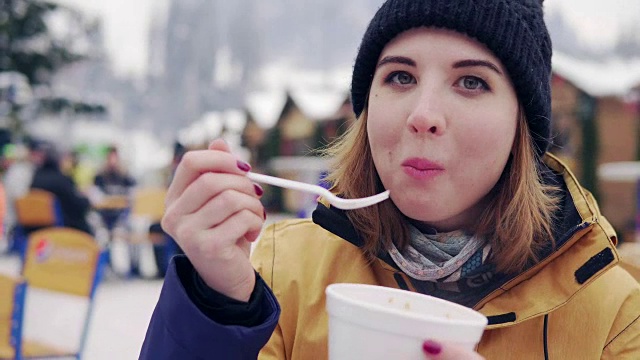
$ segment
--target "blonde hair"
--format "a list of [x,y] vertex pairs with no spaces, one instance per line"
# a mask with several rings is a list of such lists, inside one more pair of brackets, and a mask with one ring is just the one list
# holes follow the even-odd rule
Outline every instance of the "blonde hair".
[[[558,197],[555,192],[557,189],[542,182],[539,164],[524,113],[519,111],[518,124],[510,161],[506,166],[500,179],[491,192],[490,200],[474,230],[477,235],[485,236],[492,245],[491,261],[499,272],[508,273],[516,273],[522,271],[531,261],[537,261],[536,252],[550,240],[555,245],[552,232],[553,213],[557,209]],[[358,121],[343,135],[322,152],[331,160],[332,167],[327,179],[333,183],[332,191],[348,198],[370,196],[384,190],[373,161],[367,135],[367,113],[366,106]],[[379,252],[388,248],[393,243],[403,250],[409,244],[410,234],[407,219],[391,201],[386,201],[374,206],[350,211],[346,213],[364,243],[362,249],[369,260],[374,260]]]

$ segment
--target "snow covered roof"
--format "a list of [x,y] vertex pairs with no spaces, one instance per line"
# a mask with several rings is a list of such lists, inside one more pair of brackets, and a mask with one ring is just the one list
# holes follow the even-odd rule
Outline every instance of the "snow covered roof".
[[325,120],[334,116],[340,108],[346,99],[347,92],[336,89],[297,89],[290,92],[291,97],[301,110],[309,119],[318,121]]
[[274,126],[280,116],[289,94],[295,103],[306,116],[313,120],[324,120],[335,115],[347,97],[351,78],[351,71],[349,67],[326,71],[298,69],[286,63],[276,63],[264,67],[259,74],[258,86],[259,90],[248,95],[245,103],[248,110],[254,118],[259,126],[263,128],[270,128]]
[[597,97],[612,96],[623,97],[628,96],[632,89],[640,85],[640,58],[625,60],[617,58],[612,58],[605,61],[597,61],[574,58],[556,51],[553,56],[552,61],[553,71],[590,95]]
[[264,129],[272,128],[276,123],[282,111],[287,99],[286,92],[283,90],[273,90],[271,91],[263,91],[250,93],[246,98],[245,105],[258,126]]
[[236,134],[240,134],[246,125],[246,115],[243,111],[235,109],[230,109],[223,112],[208,112],[204,114],[196,121],[191,124],[186,128],[179,130],[178,139],[180,143],[190,146],[199,146],[223,135],[224,131]]

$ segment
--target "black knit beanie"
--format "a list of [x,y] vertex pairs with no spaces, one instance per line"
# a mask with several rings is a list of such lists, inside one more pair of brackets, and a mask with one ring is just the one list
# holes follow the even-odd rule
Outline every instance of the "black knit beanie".
[[352,105],[357,117],[363,111],[380,55],[387,43],[406,30],[421,27],[434,27],[454,30],[477,40],[489,48],[502,62],[510,76],[523,109],[539,155],[543,155],[549,145],[551,108],[551,90],[550,86],[552,49],[550,37],[544,21],[542,5],[543,0],[387,0],[380,8],[372,20],[362,40],[353,70],[351,89]]

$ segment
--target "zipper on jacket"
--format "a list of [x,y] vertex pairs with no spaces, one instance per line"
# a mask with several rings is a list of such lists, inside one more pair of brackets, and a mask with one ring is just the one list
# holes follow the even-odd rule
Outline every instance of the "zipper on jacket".
[[549,360],[548,347],[548,314],[545,314],[544,319],[543,335],[544,355],[545,360]]

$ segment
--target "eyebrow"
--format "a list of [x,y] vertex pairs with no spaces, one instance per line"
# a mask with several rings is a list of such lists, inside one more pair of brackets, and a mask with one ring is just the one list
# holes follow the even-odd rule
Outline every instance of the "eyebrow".
[[384,58],[377,64],[377,68],[378,68],[386,64],[392,63],[408,65],[409,66],[416,67],[416,62],[413,60],[409,58],[401,56],[388,56]]
[[500,75],[503,75],[502,71],[495,65],[489,61],[473,59],[467,59],[469,60],[465,60],[459,61],[453,64],[453,68],[476,67],[480,66],[489,68],[490,69],[494,71]]
[[[454,63],[452,67],[456,69],[459,68],[472,67],[476,67],[480,66],[489,68],[498,74],[503,76],[503,73],[496,65],[489,61],[476,59],[469,59],[465,60],[462,60]],[[413,67],[417,66],[415,61],[409,58],[402,56],[387,56],[380,61],[377,65],[377,69],[387,64],[393,63],[407,65]]]

